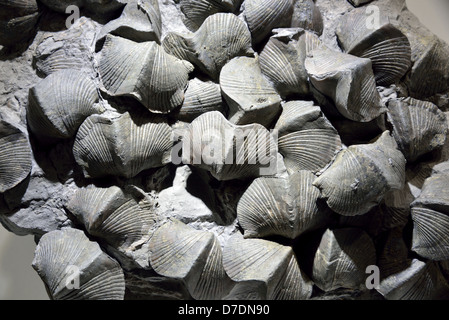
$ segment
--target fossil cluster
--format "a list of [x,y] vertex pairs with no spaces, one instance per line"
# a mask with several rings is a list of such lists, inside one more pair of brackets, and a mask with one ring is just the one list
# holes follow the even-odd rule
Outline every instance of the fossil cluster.
[[186,299],[209,300],[234,299],[365,299],[414,300],[449,299],[449,46],[426,29],[407,8],[404,0],[75,0],[0,0],[0,212],[0,223],[16,235],[34,235],[37,247],[32,265],[41,278],[51,299]]

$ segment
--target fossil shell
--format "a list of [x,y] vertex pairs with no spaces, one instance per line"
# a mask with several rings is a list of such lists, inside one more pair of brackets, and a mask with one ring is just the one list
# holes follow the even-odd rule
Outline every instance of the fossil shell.
[[435,262],[430,261],[426,263],[418,260],[414,259],[409,267],[381,281],[379,289],[376,290],[388,300],[427,300],[440,299],[444,297],[447,299],[449,291],[446,281],[439,268]]
[[212,111],[219,111],[223,113],[225,112],[221,91],[219,85],[210,81],[204,82],[196,78],[189,81],[189,85],[185,93],[185,98],[181,108],[177,115],[177,119],[186,122],[190,122],[202,114]]
[[[51,298],[55,300],[123,300],[125,291],[125,284],[123,272],[119,264],[114,260],[102,251],[97,243],[90,241],[82,231],[75,229],[65,229],[48,232],[41,238],[36,248],[35,255],[32,265],[46,285],[47,290]],[[71,287],[78,284],[76,279],[78,275],[79,287],[78,289]]]
[[404,227],[408,223],[411,211],[410,209],[410,205],[415,199],[407,183],[402,190],[393,190],[389,192],[385,195],[383,204],[380,207],[383,213],[383,224],[384,228],[389,229],[400,227]]
[[182,162],[202,168],[208,171],[218,180],[222,181],[226,180],[254,178],[263,175],[273,175],[276,171],[277,151],[277,147],[274,139],[266,128],[258,124],[254,124],[242,126],[238,126],[231,124],[219,111],[213,111],[204,114],[195,119],[189,126],[187,130],[182,131],[179,135],[182,140]]
[[235,12],[238,8],[242,0],[180,0],[180,8],[185,17],[184,22],[185,24],[190,30],[195,31],[199,28],[208,17],[214,14],[221,12]]
[[306,59],[305,66],[310,78],[312,85],[322,94],[331,99],[340,113],[348,119],[360,122],[368,122],[376,118],[387,110],[382,103],[381,98],[376,88],[376,84],[372,68],[372,64],[370,59],[360,58],[347,54],[320,47],[320,49],[313,50]]
[[404,240],[404,231],[400,228],[396,228],[391,230],[387,233],[385,241],[381,249],[378,259],[377,264],[379,268],[380,274],[380,278],[384,279],[394,274],[401,272],[409,267],[412,262],[408,259],[409,251],[406,244]]
[[106,240],[107,243],[115,247],[119,247],[123,246],[128,247],[137,241],[148,236],[149,232],[155,221],[156,217],[147,205],[129,193],[116,186],[108,188],[99,188],[91,186],[90,187],[79,189],[65,206],[84,226],[87,232],[91,235]]
[[121,115],[117,114],[110,116],[100,116],[94,115],[87,118],[79,129],[73,147],[73,152],[76,162],[82,167],[85,177],[96,178],[112,175],[130,178],[147,169],[161,166],[169,162],[169,153],[173,144],[172,137],[172,130],[168,124],[144,117],[132,117],[128,112]]
[[321,197],[325,199],[332,210],[340,214],[349,216],[362,215],[366,213],[380,202],[386,193],[392,189],[402,189],[405,182],[405,159],[401,152],[397,149],[397,144],[387,130],[375,143],[364,145],[354,145],[340,152],[332,164],[314,183],[321,191]]
[[102,82],[104,87],[110,95],[117,96],[129,96],[133,97],[139,101],[153,113],[168,113],[177,107],[181,105],[184,99],[184,92],[188,84],[188,76],[189,72],[193,71],[193,66],[186,61],[180,60],[168,54],[155,42],[148,42],[138,43],[112,35],[108,35],[101,53],[102,55],[99,64],[99,71],[102,78]]
[[307,95],[309,92],[308,75],[304,65],[308,53],[314,49],[321,45],[319,38],[313,33],[299,29],[274,29],[274,34],[265,46],[260,55],[259,61],[262,73],[272,81],[277,91],[284,97],[292,94]]
[[449,240],[447,236],[449,229],[449,176],[445,173],[439,173],[433,175],[425,181],[419,196],[412,204],[413,233],[412,246],[412,250],[425,258],[437,261],[445,260],[449,260]]
[[319,35],[321,35],[324,29],[323,20],[319,7],[316,5],[314,0],[301,0],[299,1],[294,1],[293,8],[293,13],[292,18],[291,27],[296,28],[301,28],[307,30],[313,31]]
[[120,17],[107,23],[96,37],[97,50],[99,48],[99,44],[103,42],[107,34],[111,34],[132,40],[136,42],[155,41],[160,43],[162,30],[162,23],[158,0],[151,0],[143,1],[133,0],[127,3]]
[[283,105],[283,111],[275,127],[278,132],[279,137],[278,142],[279,151],[284,157],[284,162],[290,174],[300,170],[307,170],[315,172],[319,171],[325,167],[342,147],[341,140],[336,130],[323,114],[320,108],[316,106],[310,101],[289,101]]
[[233,14],[229,13],[217,13],[207,18],[198,30],[192,35],[182,35],[174,33],[170,33],[163,39],[163,46],[166,52],[177,57],[191,62],[197,66],[202,71],[211,77],[212,79],[217,80],[221,70],[225,64],[235,57],[240,56],[253,56],[254,52],[251,46],[251,35],[246,24]]
[[237,300],[245,299],[278,300],[303,300],[311,297],[313,285],[307,277],[300,269],[294,253],[290,247],[284,246],[274,242],[258,239],[244,239],[243,236],[237,233],[230,238],[223,249],[223,264],[227,274],[237,283],[227,298]]
[[220,84],[223,95],[227,102],[229,107],[229,121],[238,125],[243,125],[253,123],[259,123],[269,127],[274,120],[279,114],[281,109],[281,98],[268,80],[262,75],[257,58],[243,57],[236,57],[223,67],[220,76]]
[[421,101],[411,98],[389,100],[387,118],[392,127],[392,134],[398,144],[399,148],[403,153],[408,161],[412,162],[416,160],[421,156],[436,149],[441,147],[445,144],[448,127],[446,115],[433,104],[425,101]]
[[291,18],[293,11],[293,0],[246,0],[244,3],[244,9],[243,13],[251,33],[254,44],[258,44],[268,36],[274,28],[286,27],[290,26]]
[[411,48],[408,38],[398,29],[394,26],[383,16],[378,26],[371,27],[367,21],[367,14],[365,8],[361,8],[352,11],[342,17],[336,31],[339,42],[342,47],[347,53],[363,58],[367,58],[371,59],[373,69],[377,84],[383,86],[388,86],[398,81],[404,76],[411,66]]
[[252,183],[240,199],[237,208],[237,218],[244,231],[245,238],[258,237],[263,237],[273,235],[279,235],[293,239],[305,232],[315,229],[324,225],[327,221],[330,214],[325,208],[319,206],[317,203],[320,193],[318,189],[312,185],[313,182],[316,177],[310,172],[306,171],[300,171],[286,178],[258,178]]
[[29,99],[27,107],[27,114],[28,124],[32,132],[38,136],[61,139],[69,138],[75,135],[79,127],[86,118],[91,115],[101,113],[103,110],[95,104],[99,99],[97,89],[93,81],[89,79],[87,75],[79,71],[66,69],[53,73],[29,90]]
[[365,281],[367,276],[365,272],[367,267],[376,264],[376,250],[372,240],[363,230],[351,228],[346,229],[328,230],[324,233],[314,259],[313,266],[313,280],[315,284],[324,291],[332,291],[340,288],[357,289],[365,285]]
[[176,220],[170,220],[155,231],[149,243],[150,257],[150,264],[158,274],[171,278],[181,279],[185,282],[190,293],[194,299],[205,300],[203,299],[214,300],[223,298],[231,289],[233,283],[227,275],[224,269],[222,259],[223,254],[218,240],[214,234],[209,232],[196,230]]
[[126,0],[42,0],[41,2],[49,8],[60,13],[66,13],[66,8],[71,5],[74,5],[80,8],[85,8],[91,12],[98,14],[99,13],[110,13],[115,11],[123,7]]
[[0,45],[5,46],[12,46],[19,43],[23,40],[25,40],[31,36],[29,35],[34,35],[39,16],[38,7],[36,0],[2,0],[0,3]]

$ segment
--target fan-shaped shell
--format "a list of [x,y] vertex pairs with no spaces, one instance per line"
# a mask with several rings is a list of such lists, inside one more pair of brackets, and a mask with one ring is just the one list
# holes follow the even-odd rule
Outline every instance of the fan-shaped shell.
[[230,237],[223,250],[223,264],[227,274],[237,283],[227,298],[239,300],[241,299],[284,300],[304,300],[311,297],[313,285],[307,277],[300,269],[294,253],[290,247],[284,246],[274,242],[260,239],[244,239],[242,235],[238,233]]
[[209,171],[217,180],[222,180],[244,179],[258,177],[262,175],[272,175],[276,172],[277,160],[277,146],[270,132],[264,127],[258,124],[254,124],[242,126],[238,126],[231,124],[219,111],[213,111],[204,114],[195,119],[180,135],[183,141],[182,160],[184,164],[194,165]]
[[100,113],[103,111],[97,104],[99,97],[95,83],[83,73],[75,70],[62,70],[50,75],[41,81],[29,91],[29,99],[27,107],[27,116],[28,124],[32,132],[40,137],[58,138],[62,139],[69,138],[75,135],[79,127],[86,118],[91,115]]
[[154,213],[150,209],[149,205],[130,194],[115,186],[108,188],[99,188],[91,186],[90,187],[79,189],[65,206],[84,226],[87,232],[91,235],[106,240],[107,243],[115,247],[130,246],[137,241],[149,236],[149,232],[156,220]]
[[199,28],[208,17],[214,14],[221,12],[235,12],[238,8],[240,6],[241,0],[180,0],[180,8],[184,16],[184,23],[190,30],[195,31]]
[[331,99],[340,113],[345,117],[351,120],[361,122],[369,122],[376,118],[386,111],[376,87],[376,83],[372,69],[372,64],[370,59],[366,59],[320,47],[321,48],[312,51],[305,61],[305,66],[310,78],[312,85],[323,95]]
[[161,15],[158,2],[157,0],[140,1],[136,0],[132,0],[127,3],[120,17],[105,24],[96,38],[97,49],[104,40],[107,34],[111,34],[132,40],[136,42],[155,41],[160,43],[162,30],[162,24]]
[[224,109],[222,96],[220,86],[210,81],[204,82],[196,78],[189,81],[189,85],[185,93],[185,98],[181,108],[177,115],[177,119],[186,122],[190,122],[202,114],[212,111],[219,111],[224,113]]
[[251,46],[251,35],[246,24],[233,14],[229,13],[217,13],[207,18],[198,30],[192,35],[182,35],[173,33],[169,33],[163,40],[163,46],[165,51],[181,59],[188,60],[194,64],[213,79],[217,80],[221,70],[225,64],[235,57],[240,56],[253,56],[254,52]]
[[405,98],[391,100],[388,105],[387,119],[392,127],[392,133],[400,149],[403,153],[408,161],[412,162],[416,160],[421,156],[436,149],[441,147],[445,144],[448,127],[447,121],[445,113],[438,109],[438,107],[431,103],[426,101],[420,101],[409,97]]
[[317,202],[320,195],[319,189],[315,188],[312,184],[316,177],[311,172],[305,171],[300,171],[286,178],[258,178],[252,183],[240,199],[237,208],[237,218],[244,231],[245,238],[256,237],[263,237],[273,235],[279,235],[293,239],[305,232],[312,230],[324,225],[328,220],[330,213],[324,208],[319,206]]
[[319,171],[329,164],[336,154],[342,147],[341,140],[336,130],[323,114],[319,106],[314,106],[314,103],[309,101],[289,101],[283,105],[283,111],[275,127],[278,132],[279,137],[278,142],[279,151],[284,157],[284,161],[289,173],[296,172],[300,170],[307,170],[315,172]]
[[308,53],[312,50],[320,45],[320,40],[315,34],[301,29],[275,29],[273,35],[263,49],[259,59],[262,72],[274,85],[277,91],[283,96],[287,96],[293,94],[305,95],[309,93],[308,75],[304,65]]
[[367,267],[376,264],[376,250],[372,239],[361,229],[348,228],[346,229],[328,230],[324,233],[314,259],[313,266],[313,280],[315,284],[324,291],[332,291],[340,288],[357,289],[365,285],[365,281],[367,276],[365,272]]
[[223,267],[222,256],[222,250],[217,238],[214,234],[209,232],[196,230],[176,220],[170,220],[155,231],[149,243],[150,257],[150,264],[157,273],[166,277],[184,280],[189,291],[193,298],[202,300],[206,299],[211,300],[222,299],[229,291],[232,287],[232,282],[227,275]]
[[381,282],[378,291],[382,296],[388,300],[429,300],[445,298],[447,299],[449,292],[449,290],[445,279],[436,263],[431,261],[425,262],[414,259],[409,267],[397,273],[390,276]]
[[447,236],[449,229],[449,176],[445,173],[439,173],[432,176],[426,180],[419,196],[412,204],[413,233],[412,246],[412,250],[425,258],[437,261],[449,260],[449,240]]
[[398,81],[404,76],[411,66],[411,48],[408,38],[398,29],[387,21],[385,16],[381,15],[381,20],[378,26],[372,27],[367,22],[366,8],[360,8],[352,11],[341,18],[338,26],[336,32],[339,42],[343,49],[348,53],[359,57],[371,59],[373,69],[377,84],[383,86],[388,86]]
[[269,127],[270,125],[279,114],[281,109],[281,98],[272,85],[262,74],[259,66],[257,58],[243,57],[236,57],[223,67],[220,76],[220,84],[223,95],[227,102],[229,107],[229,120],[233,123],[239,125],[254,123],[258,123]]
[[408,184],[405,184],[403,189],[399,190],[393,190],[389,192],[385,195],[383,204],[379,207],[382,211],[383,215],[383,228],[390,229],[398,227],[404,227],[408,223],[411,211],[410,209],[410,205],[415,199],[412,193]]
[[23,40],[27,40],[30,35],[34,35],[39,16],[38,7],[36,0],[4,0],[0,2],[0,45],[5,46],[13,46]]
[[397,149],[397,145],[395,141],[390,135],[387,130],[375,143],[364,145],[354,145],[340,152],[330,167],[319,177],[315,180],[314,185],[318,187],[321,191],[321,197],[325,199],[332,210],[340,214],[349,216],[362,215],[366,213],[380,202],[388,191],[392,189],[402,189],[405,182],[405,159],[401,152]]
[[101,59],[99,63],[99,70],[103,85],[107,92],[114,96],[130,96],[135,98],[153,113],[168,113],[182,104],[184,97],[184,92],[188,84],[188,74],[193,70],[193,66],[186,61],[180,60],[168,54],[154,41],[138,43],[119,37],[108,35],[101,53]]
[[293,1],[293,13],[292,18],[291,27],[296,28],[301,28],[307,30],[313,31],[319,35],[321,35],[324,27],[323,20],[319,7],[316,5],[314,0],[303,0],[299,1]]
[[287,27],[290,26],[291,19],[293,12],[293,0],[246,0],[244,3],[244,9],[243,13],[247,22],[249,28],[251,32],[253,43],[259,43],[270,35],[271,31],[275,28]]
[[85,177],[94,178],[108,176],[120,176],[130,178],[147,169],[161,166],[169,162],[170,151],[173,144],[172,137],[172,131],[169,125],[154,118],[150,119],[142,116],[132,118],[128,112],[121,115],[117,114],[101,116],[94,115],[87,118],[78,130],[73,147],[73,152],[76,162],[82,167]]
[[[89,240],[82,231],[74,229],[65,229],[48,232],[41,238],[36,248],[35,255],[32,265],[44,282],[51,298],[55,300],[123,300],[125,291],[125,284],[123,272],[119,264],[101,250],[98,244]],[[79,288],[75,287],[79,283]]]

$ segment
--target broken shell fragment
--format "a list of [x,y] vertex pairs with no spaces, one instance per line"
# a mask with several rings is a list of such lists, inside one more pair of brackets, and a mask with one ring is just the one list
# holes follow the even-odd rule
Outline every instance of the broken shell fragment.
[[75,135],[79,127],[86,118],[93,114],[98,114],[103,111],[97,104],[99,97],[95,84],[87,75],[80,71],[67,69],[53,73],[41,81],[29,91],[29,101],[27,107],[27,116],[28,124],[32,132],[38,136],[45,138],[67,139]]
[[136,99],[152,112],[167,114],[181,105],[184,99],[184,92],[188,84],[188,75],[194,68],[189,62],[178,59],[166,53],[157,43],[152,41],[139,43],[112,35],[107,35],[104,46],[101,52],[101,58],[99,64],[99,70],[104,88],[111,96],[130,96]]
[[303,233],[325,225],[329,218],[330,212],[323,207],[320,207],[317,202],[320,195],[319,189],[312,185],[315,177],[311,172],[305,171],[300,171],[286,178],[258,178],[252,183],[240,199],[237,208],[237,218],[244,231],[245,238],[262,237],[274,235],[278,235],[294,239]]
[[224,270],[222,259],[222,250],[217,238],[213,233],[204,231],[198,231],[183,223],[173,219],[164,224],[155,231],[149,243],[150,257],[150,264],[158,274],[167,277],[183,280],[193,298],[201,300],[213,300],[222,299],[231,290],[233,283]]
[[386,111],[376,87],[375,78],[372,69],[372,63],[370,59],[361,58],[351,55],[334,51],[323,47],[312,51],[305,61],[305,66],[310,78],[311,83],[315,89],[325,96],[331,99],[340,113],[345,117],[351,120],[361,122],[368,122],[378,117]]
[[279,114],[281,110],[281,98],[268,80],[262,75],[257,58],[243,57],[236,57],[223,67],[220,76],[220,84],[223,95],[227,102],[229,107],[229,121],[238,125],[242,125],[254,123],[260,123],[268,128],[274,120]]
[[87,118],[80,127],[73,146],[73,153],[77,164],[82,167],[85,178],[95,178],[109,176],[119,176],[129,178],[133,177],[144,170],[162,166],[170,162],[170,152],[173,144],[172,135],[172,130],[169,125],[155,118],[133,117],[128,113],[105,116],[94,115]]
[[348,228],[346,229],[328,230],[324,233],[314,259],[313,266],[313,282],[322,290],[328,292],[341,288],[354,289],[358,289],[365,285],[367,267],[376,264],[376,250],[372,240],[362,229]]
[[365,214],[372,208],[380,203],[387,192],[393,189],[402,189],[405,182],[405,166],[406,162],[404,157],[397,147],[395,140],[391,137],[389,132],[385,131],[375,143],[364,145],[354,145],[340,152],[329,168],[325,170],[323,174],[315,180],[314,185],[318,187],[321,191],[321,197],[325,199],[330,208],[334,211],[342,215],[352,216]]
[[244,239],[242,235],[238,233],[230,237],[223,250],[223,264],[226,272],[232,280],[237,283],[227,298],[238,300],[242,299],[261,300],[304,300],[311,297],[313,284],[300,269],[292,248],[270,241],[259,239]]
[[163,46],[165,51],[181,59],[187,60],[197,66],[203,72],[210,76],[212,79],[217,80],[224,65],[236,56],[253,56],[254,52],[251,46],[251,35],[246,24],[233,14],[229,13],[217,13],[207,18],[198,30],[192,35],[182,35],[174,33],[170,33],[163,39]]
[[81,230],[73,229],[64,229],[50,232],[42,236],[36,248],[35,255],[32,265],[43,281],[51,298],[55,300],[123,300],[125,291],[125,283],[123,271],[118,263],[102,251],[97,243],[89,240]]
[[299,1],[293,1],[293,12],[291,24],[290,26],[293,28],[303,28],[301,29],[312,31],[321,36],[324,27],[323,20],[319,7],[315,4],[315,0],[301,0]]

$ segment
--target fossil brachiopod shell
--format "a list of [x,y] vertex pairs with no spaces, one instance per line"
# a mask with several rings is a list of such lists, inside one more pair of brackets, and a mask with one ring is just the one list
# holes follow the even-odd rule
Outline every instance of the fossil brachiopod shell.
[[244,231],[245,238],[256,237],[263,237],[273,235],[280,235],[285,237],[294,239],[303,233],[322,226],[327,222],[330,212],[322,206],[320,207],[317,202],[320,195],[319,189],[315,188],[312,184],[316,177],[311,172],[305,171],[300,171],[286,178],[258,178],[252,183],[240,199],[237,208],[237,218]]
[[193,70],[193,66],[187,61],[180,60],[173,56],[168,54],[154,41],[139,43],[111,35],[107,35],[101,54],[101,59],[99,63],[99,70],[104,88],[113,96],[132,96],[154,113],[168,113],[182,104],[184,97],[184,92],[188,84],[188,74]]
[[125,291],[125,284],[123,272],[119,264],[101,250],[98,244],[89,240],[81,230],[73,229],[64,229],[49,232],[43,236],[38,243],[32,265],[44,282],[51,298],[55,300],[123,300]]
[[350,216],[366,214],[370,209],[379,204],[387,192],[393,189],[402,189],[405,182],[405,159],[401,152],[397,149],[397,144],[387,130],[375,143],[364,145],[354,145],[340,152],[332,164],[314,183],[321,191],[321,197],[326,199],[327,203],[332,210],[340,214]]
[[93,81],[85,74],[80,71],[67,69],[53,73],[41,81],[29,91],[29,101],[27,107],[27,114],[28,124],[33,133],[44,138],[53,138],[62,139],[69,138],[75,135],[79,127],[86,118],[91,115],[103,112],[96,104],[99,99],[97,89]]
[[155,231],[149,243],[150,257],[150,264],[157,273],[166,277],[179,279],[184,281],[192,297],[196,299],[208,299],[212,300],[221,299],[231,290],[233,284],[224,269],[222,259],[222,250],[217,238],[213,233],[204,231],[199,231],[176,220],[170,220]]
[[76,162],[82,167],[85,177],[97,178],[107,176],[119,176],[130,178],[147,169],[162,166],[169,162],[170,151],[173,144],[172,135],[172,130],[169,125],[154,118],[132,117],[129,113],[106,116],[93,115],[87,118],[79,129],[73,147],[73,152]]
[[237,233],[230,238],[226,244],[223,251],[223,263],[227,274],[237,283],[227,298],[239,300],[244,299],[259,300],[304,300],[311,297],[313,284],[300,269],[292,248],[270,241],[259,239],[244,239],[243,236]]
[[366,276],[366,267],[376,264],[376,250],[372,239],[361,229],[348,228],[344,229],[328,230],[324,233],[314,259],[313,266],[313,281],[319,288],[325,291],[332,291],[340,288],[357,289],[365,285]]
[[217,13],[207,18],[198,30],[192,35],[182,35],[174,33],[170,33],[163,39],[163,46],[165,51],[177,57],[191,62],[197,66],[202,71],[209,75],[212,79],[217,80],[221,70],[225,64],[235,57],[240,56],[253,56],[254,52],[251,46],[251,36],[246,24],[233,14],[229,13]]
[[0,45],[5,46],[12,46],[21,42],[21,40],[25,39],[35,32],[35,28],[39,17],[37,0],[4,0],[0,2]]
[[259,66],[257,58],[243,57],[236,57],[224,66],[220,74],[220,84],[223,95],[227,102],[229,107],[229,121],[238,125],[243,125],[253,123],[259,123],[269,127],[274,120],[279,114],[281,109],[281,98],[272,85],[262,74]]
[[370,59],[362,58],[328,49],[323,47],[313,50],[306,59],[305,66],[310,78],[311,83],[315,89],[332,101],[339,112],[345,117],[351,120],[361,122],[368,122],[376,118],[386,111],[376,87],[376,83],[372,69],[372,63]]

